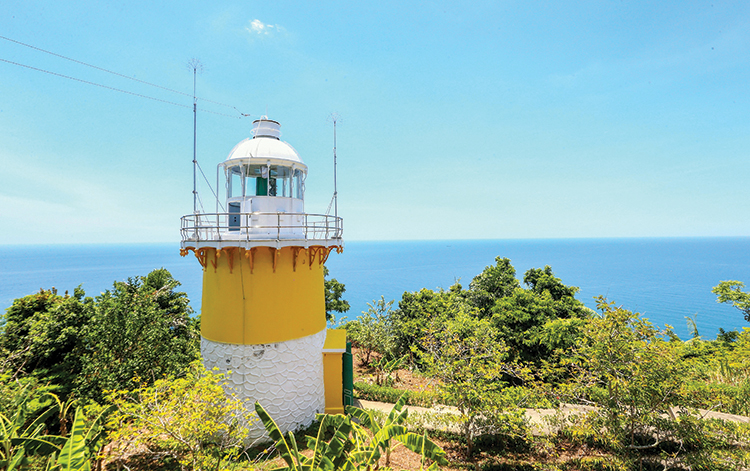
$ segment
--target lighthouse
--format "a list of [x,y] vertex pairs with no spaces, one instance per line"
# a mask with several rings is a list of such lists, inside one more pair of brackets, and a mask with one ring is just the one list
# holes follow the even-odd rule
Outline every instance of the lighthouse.
[[[317,414],[326,411],[326,383],[337,382],[327,378],[324,369],[324,346],[331,351],[331,337],[327,345],[324,290],[324,264],[332,251],[342,252],[342,219],[337,216],[305,213],[305,184],[308,168],[294,147],[281,140],[280,123],[264,117],[253,122],[252,136],[238,143],[217,167],[217,199],[215,213],[197,212],[181,218],[181,255],[193,252],[203,269],[203,286],[201,316],[201,351],[205,368],[227,372],[230,385],[238,396],[250,403],[260,402],[284,432],[309,425]],[[261,436],[263,432],[260,424],[253,438]]]

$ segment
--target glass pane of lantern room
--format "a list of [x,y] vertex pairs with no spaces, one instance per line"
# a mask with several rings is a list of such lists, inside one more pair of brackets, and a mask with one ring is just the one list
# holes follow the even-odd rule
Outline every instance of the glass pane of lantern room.
[[289,167],[279,166],[276,169],[277,191],[277,196],[282,197],[289,197],[289,177],[291,169]]
[[288,167],[285,167],[273,165],[270,168],[270,174],[268,184],[268,195],[271,196],[279,197],[283,196],[283,181],[285,176],[288,172]]
[[240,171],[240,167],[232,167],[228,170],[229,172],[228,184],[227,193],[227,197],[235,197],[242,196],[242,180]]
[[266,196],[266,179],[261,178],[263,166],[257,165],[248,165],[245,167],[246,177],[246,196]]
[[296,190],[295,197],[299,199],[304,199],[304,188],[303,183],[304,181],[303,172],[299,170],[295,170],[294,174],[295,190]]

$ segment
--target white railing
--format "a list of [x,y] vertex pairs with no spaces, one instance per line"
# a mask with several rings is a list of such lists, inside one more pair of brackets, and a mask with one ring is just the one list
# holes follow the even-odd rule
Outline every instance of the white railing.
[[343,218],[319,214],[274,212],[270,213],[254,212],[252,213],[205,213],[186,215],[181,218],[181,237],[183,242],[204,242],[280,240],[334,241],[341,239],[343,232]]

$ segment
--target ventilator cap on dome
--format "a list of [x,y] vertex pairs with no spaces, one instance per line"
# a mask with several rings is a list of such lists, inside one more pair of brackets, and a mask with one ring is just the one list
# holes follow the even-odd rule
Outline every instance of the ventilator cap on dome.
[[276,121],[271,120],[264,116],[257,120],[253,121],[253,128],[251,132],[254,138],[261,137],[268,137],[272,138],[279,139],[281,134],[280,129],[280,123]]

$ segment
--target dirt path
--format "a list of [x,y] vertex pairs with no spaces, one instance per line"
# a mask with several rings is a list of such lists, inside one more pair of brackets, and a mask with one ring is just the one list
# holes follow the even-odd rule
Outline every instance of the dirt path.
[[[558,411],[558,409],[526,409],[525,414],[534,430],[537,434],[548,434],[554,431],[554,430],[545,418],[554,416]],[[734,422],[745,423],[750,423],[750,417],[736,415],[700,409],[697,410],[701,418],[717,419]],[[432,408],[428,408],[408,405],[404,407],[412,413],[421,414],[459,414],[458,410],[454,407],[450,406],[439,406]],[[372,401],[356,399],[355,406],[365,409],[380,411],[386,414],[390,412],[394,404]],[[569,404],[562,404],[560,411],[565,416],[585,414],[596,409],[595,407]],[[438,428],[437,423],[435,426],[430,428]]]

